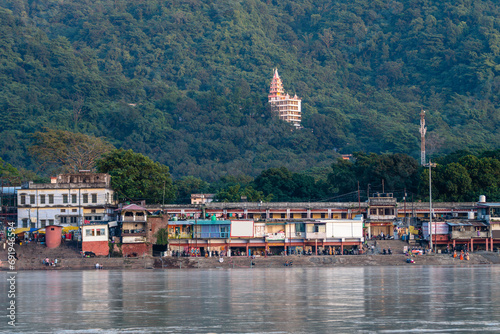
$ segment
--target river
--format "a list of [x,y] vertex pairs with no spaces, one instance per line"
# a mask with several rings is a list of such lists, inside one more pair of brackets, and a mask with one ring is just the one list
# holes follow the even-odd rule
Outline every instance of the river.
[[[500,266],[475,266],[453,267],[425,266],[388,267],[286,268],[217,270],[81,271],[23,271],[16,275],[16,328],[10,327],[6,316],[0,321],[0,331],[4,333],[17,332],[31,333],[42,332],[76,333],[85,332],[139,333],[144,332],[171,333],[415,333],[500,332],[500,283]],[[2,272],[0,301],[6,315],[9,301],[7,272]]]

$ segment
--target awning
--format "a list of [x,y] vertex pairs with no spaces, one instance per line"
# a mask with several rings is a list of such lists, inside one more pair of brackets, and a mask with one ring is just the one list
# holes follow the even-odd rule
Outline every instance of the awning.
[[62,232],[65,233],[75,230],[79,230],[79,227],[73,226],[67,226],[62,228]]
[[34,233],[45,234],[46,232],[45,228],[40,228],[42,229],[39,229]]
[[16,234],[17,234],[29,231],[31,229],[29,228],[19,228],[15,229],[13,233]]

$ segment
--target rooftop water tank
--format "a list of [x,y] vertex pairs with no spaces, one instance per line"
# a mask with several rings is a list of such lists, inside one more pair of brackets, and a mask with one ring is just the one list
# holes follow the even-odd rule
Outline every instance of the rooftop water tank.
[[474,215],[475,216],[473,211],[469,211],[471,212],[468,212],[468,219],[474,219]]
[[481,203],[485,203],[486,201],[486,196],[484,195],[480,195],[479,198],[479,202]]

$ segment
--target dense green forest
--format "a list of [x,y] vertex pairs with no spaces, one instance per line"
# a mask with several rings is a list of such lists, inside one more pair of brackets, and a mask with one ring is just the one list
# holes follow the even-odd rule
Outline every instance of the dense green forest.
[[[16,167],[37,170],[37,161],[27,151],[34,141],[32,134],[44,128],[72,131],[106,139],[117,148],[131,149],[167,166],[175,179],[192,176],[211,183],[232,175],[258,176],[263,170],[284,168],[290,173],[301,173],[312,178],[329,167],[339,154],[356,152],[399,153],[419,157],[419,115],[421,107],[427,111],[428,156],[438,157],[464,148],[474,152],[497,149],[500,141],[500,3],[483,0],[421,0],[399,1],[324,0],[212,1],[200,0],[146,1],[76,0],[0,0],[0,158]],[[298,130],[272,117],[266,100],[274,66],[279,69],[286,90],[303,98],[303,129]]]

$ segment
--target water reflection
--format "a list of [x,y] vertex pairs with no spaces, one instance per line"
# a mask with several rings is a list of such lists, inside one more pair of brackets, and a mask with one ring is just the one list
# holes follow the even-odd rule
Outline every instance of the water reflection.
[[[442,331],[446,332],[467,331],[500,331],[500,316],[494,312],[500,301],[500,292],[495,280],[500,270],[498,267],[429,267],[405,266],[400,267],[314,268],[242,269],[238,270],[103,271],[57,271],[23,272],[18,274],[19,325],[15,331],[33,332],[97,330],[101,329],[119,332],[132,331],[215,333],[266,333],[357,332],[365,333],[382,332]],[[5,287],[6,273],[2,273],[1,289]],[[3,332],[10,332],[5,322],[0,325]],[[0,295],[0,300],[4,306],[8,296]]]

